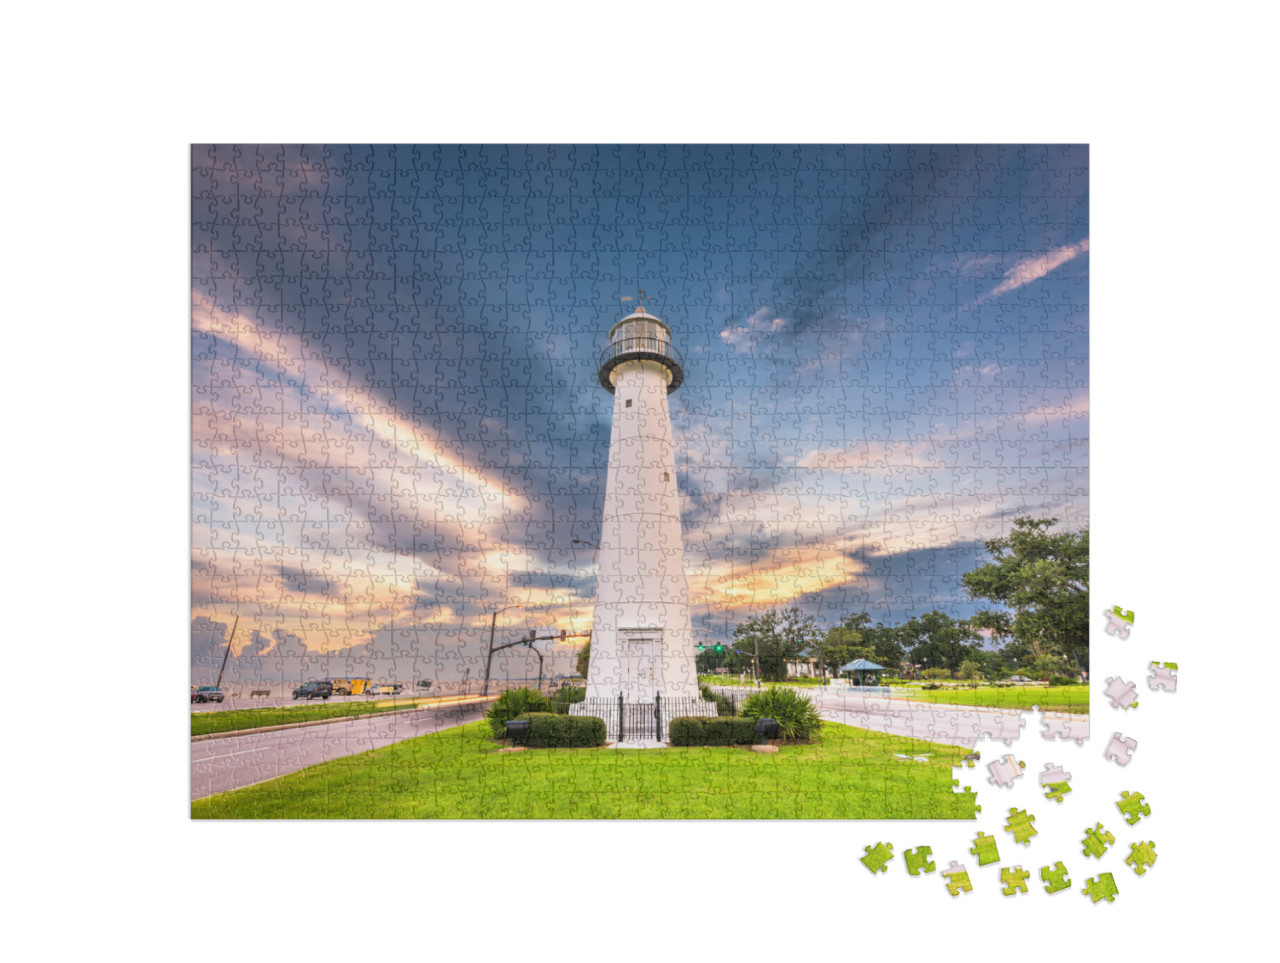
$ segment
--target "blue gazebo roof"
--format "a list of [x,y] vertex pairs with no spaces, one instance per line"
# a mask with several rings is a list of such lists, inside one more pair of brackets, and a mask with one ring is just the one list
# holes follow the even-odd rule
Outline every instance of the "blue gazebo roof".
[[864,659],[859,659],[840,667],[839,671],[843,672],[848,671],[861,671],[882,670],[884,667]]

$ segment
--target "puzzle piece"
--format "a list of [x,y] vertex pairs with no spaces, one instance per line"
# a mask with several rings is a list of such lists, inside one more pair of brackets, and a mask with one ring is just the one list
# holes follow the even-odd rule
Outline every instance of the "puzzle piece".
[[1131,761],[1133,751],[1137,748],[1138,744],[1136,740],[1124,736],[1117,731],[1112,737],[1104,753],[1104,758],[1111,760],[1123,767]]
[[1125,639],[1129,637],[1132,626],[1132,619],[1125,619],[1121,614],[1118,606],[1104,611],[1107,622],[1105,630],[1108,634]]
[[952,860],[947,867],[941,874],[946,882],[947,889],[951,896],[958,896],[961,891],[967,892],[972,891],[972,886],[966,867]]
[[1045,885],[1045,892],[1052,894],[1067,889],[1070,885],[1067,869],[1062,861],[1057,861],[1053,868],[1046,866],[1040,868],[1040,876]]
[[1019,761],[1012,755],[1008,755],[996,760],[988,765],[990,776],[988,780],[989,784],[1006,787],[1011,787],[1015,779],[1020,778],[1023,774],[1025,767],[1025,763]]
[[931,847],[923,846],[916,849],[909,849],[903,853],[906,863],[907,873],[912,876],[931,873],[935,871],[935,863],[929,859],[932,852]]
[[1146,841],[1131,844],[1131,854],[1125,858],[1125,862],[1132,867],[1137,875],[1143,875],[1148,867],[1155,863],[1157,856],[1154,842]]
[[1112,873],[1100,873],[1097,877],[1088,879],[1082,893],[1090,896],[1095,904],[1104,898],[1109,902],[1113,901],[1118,892]]
[[1105,693],[1113,708],[1129,709],[1138,707],[1138,702],[1136,696],[1136,685],[1119,677],[1110,677],[1106,680],[1108,684]]
[[1030,872],[1022,869],[1020,865],[1009,868],[1001,868],[1001,881],[1004,885],[1003,894],[1007,896],[1012,895],[1018,890],[1025,894],[1029,892],[1026,880],[1030,877]]
[[1169,692],[1176,692],[1178,663],[1168,662],[1153,662],[1148,665],[1151,671],[1148,677],[1148,688],[1154,691],[1161,690]]
[[1086,829],[1083,841],[1083,855],[1101,859],[1109,846],[1115,842],[1115,838],[1113,834],[1105,830],[1099,821],[1093,829]]
[[978,865],[981,866],[1000,861],[996,839],[991,836],[987,836],[984,832],[980,831],[974,839],[974,845],[969,851],[978,858]]
[[1041,785],[1045,786],[1056,783],[1060,783],[1068,781],[1071,777],[1070,773],[1065,772],[1061,766],[1051,763],[1046,763],[1038,778]]
[[1121,794],[1121,800],[1116,803],[1118,809],[1124,814],[1129,825],[1135,825],[1144,815],[1149,817],[1151,813],[1150,805],[1145,803],[1144,796],[1140,793],[1131,793],[1124,790]]
[[1045,798],[1060,803],[1064,801],[1064,796],[1072,791],[1070,786],[1066,781],[1055,783],[1049,783],[1045,785]]
[[1010,808],[1005,828],[1009,832],[1014,836],[1016,842],[1023,845],[1029,845],[1030,838],[1039,832],[1034,828],[1034,816],[1029,814],[1024,810]]
[[893,858],[892,845],[878,842],[873,849],[871,846],[864,846],[865,856],[860,859],[873,874],[877,872],[887,872],[887,863]]

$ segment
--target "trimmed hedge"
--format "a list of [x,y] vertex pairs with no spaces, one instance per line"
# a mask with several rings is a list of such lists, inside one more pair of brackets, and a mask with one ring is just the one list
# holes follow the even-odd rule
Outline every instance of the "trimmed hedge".
[[532,712],[517,717],[530,723],[526,745],[532,748],[580,748],[602,746],[606,740],[606,725],[602,718],[591,716],[561,715],[552,713]]
[[535,712],[551,712],[553,708],[551,702],[537,691],[526,687],[503,692],[487,712],[485,718],[496,738],[504,737],[506,723],[526,713]]
[[756,719],[738,716],[719,716],[715,717],[676,717],[671,720],[669,731],[671,746],[712,746],[749,745],[756,741],[755,729]]

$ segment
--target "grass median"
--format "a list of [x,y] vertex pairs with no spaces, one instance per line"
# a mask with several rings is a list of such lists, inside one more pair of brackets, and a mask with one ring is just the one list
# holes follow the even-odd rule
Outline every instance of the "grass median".
[[[317,705],[313,704],[191,713],[191,736],[199,735],[362,715],[407,708],[422,704],[432,704],[435,700],[411,699],[380,700],[376,702],[352,702]],[[453,700],[442,698],[441,703],[451,704]]]
[[941,704],[1030,710],[1035,705],[1043,711],[1078,713],[1088,714],[1089,690],[1088,685],[1065,685],[1061,686],[963,687],[945,687],[934,690],[911,688],[898,689],[910,700]]
[[805,745],[784,745],[778,754],[758,754],[742,748],[718,747],[643,749],[552,749],[503,754],[483,721],[404,741],[380,749],[327,762],[268,782],[192,802],[192,818],[635,818],[724,818],[973,819],[976,796],[952,792],[953,769],[967,752],[963,749],[826,722],[820,739]]

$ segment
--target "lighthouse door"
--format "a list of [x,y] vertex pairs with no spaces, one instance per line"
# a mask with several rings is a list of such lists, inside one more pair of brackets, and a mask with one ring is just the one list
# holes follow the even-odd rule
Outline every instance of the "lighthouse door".
[[661,683],[661,630],[622,630],[620,634],[621,648],[622,689],[625,701],[651,703]]

